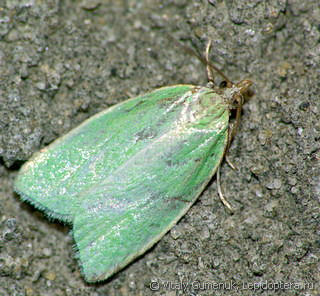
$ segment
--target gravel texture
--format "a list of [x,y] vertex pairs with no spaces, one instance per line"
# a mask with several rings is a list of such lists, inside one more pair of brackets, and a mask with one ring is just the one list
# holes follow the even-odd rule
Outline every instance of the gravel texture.
[[[0,295],[247,295],[320,295],[320,227],[320,162],[320,86],[320,10],[318,1],[279,0],[263,1],[239,1],[223,0],[201,1],[175,0],[109,1],[9,0],[0,2],[0,254]],[[162,86],[182,83],[207,84],[205,67],[195,58],[172,44],[166,34],[172,35],[183,44],[203,54],[208,40],[212,39],[211,59],[233,82],[249,77],[255,81],[246,99],[240,128],[228,155],[239,169],[234,172],[226,163],[222,167],[222,185],[227,199],[236,211],[231,216],[219,199],[214,179],[185,217],[152,249],[126,268],[103,283],[92,285],[85,284],[74,255],[72,237],[69,226],[48,220],[43,213],[22,202],[13,191],[13,181],[22,163],[28,160],[31,155],[97,112],[128,98]]]

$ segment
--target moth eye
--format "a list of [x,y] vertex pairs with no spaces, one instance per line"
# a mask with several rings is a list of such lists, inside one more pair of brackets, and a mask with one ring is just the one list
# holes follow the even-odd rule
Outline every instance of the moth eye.
[[219,86],[221,88],[226,88],[227,86],[227,81],[222,81]]

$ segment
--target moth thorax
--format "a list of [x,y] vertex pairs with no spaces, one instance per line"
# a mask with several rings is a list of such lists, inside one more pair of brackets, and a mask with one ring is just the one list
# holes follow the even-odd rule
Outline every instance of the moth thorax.
[[193,94],[192,100],[188,101],[183,111],[183,118],[187,124],[191,124],[195,128],[201,128],[210,127],[211,123],[217,120],[228,108],[222,96],[211,89],[205,88],[201,88],[198,92]]

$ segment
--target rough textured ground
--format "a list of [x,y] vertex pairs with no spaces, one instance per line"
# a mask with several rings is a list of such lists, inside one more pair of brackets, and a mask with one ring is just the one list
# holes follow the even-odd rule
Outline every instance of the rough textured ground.
[[[188,0],[154,1],[56,1],[9,0],[0,2],[0,183],[0,295],[320,295],[320,241],[319,237],[320,203],[320,128],[319,113],[320,11],[318,1],[279,0],[265,1],[192,1]],[[195,58],[175,47],[166,37],[167,32],[184,44],[202,53],[209,38],[213,40],[212,59],[234,82],[249,76],[255,81],[244,107],[241,126],[230,152],[230,157],[239,169],[237,173],[224,164],[222,168],[222,184],[227,198],[236,210],[231,216],[217,197],[216,183],[212,182],[186,216],[149,252],[107,281],[97,285],[88,285],[83,280],[72,249],[73,243],[68,227],[48,220],[41,212],[24,203],[13,193],[12,184],[19,168],[32,154],[95,113],[127,98],[162,86],[180,83],[206,84],[205,67]],[[177,284],[188,285],[185,290]]]

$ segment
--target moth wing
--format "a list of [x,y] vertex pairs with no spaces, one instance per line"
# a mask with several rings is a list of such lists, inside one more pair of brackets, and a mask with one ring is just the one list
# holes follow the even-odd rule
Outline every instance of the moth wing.
[[181,86],[165,87],[114,106],[93,116],[77,127],[45,148],[22,167],[15,182],[15,191],[20,194],[22,199],[27,201],[52,216],[67,221],[71,221],[74,214],[83,202],[81,198],[87,198],[79,193],[89,189],[110,174],[145,146],[153,138],[169,129],[176,116],[175,108],[163,115],[168,107],[195,86],[189,85],[179,85]]
[[74,237],[83,274],[88,282],[102,281],[121,269],[156,243],[186,212],[202,191],[216,171],[222,160],[227,140],[229,113],[225,112],[217,121],[216,129],[210,131],[190,129],[183,131],[174,130],[164,135],[156,141],[151,142],[104,180],[81,193],[83,202],[75,216],[73,224]]

